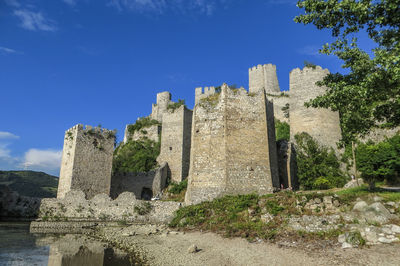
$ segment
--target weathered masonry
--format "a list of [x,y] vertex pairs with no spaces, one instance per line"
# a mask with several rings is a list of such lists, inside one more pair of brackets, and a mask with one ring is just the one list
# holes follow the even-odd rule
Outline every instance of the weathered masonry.
[[193,112],[182,105],[178,109],[169,111],[163,114],[161,145],[160,155],[157,159],[159,164],[167,161],[170,171],[170,177],[172,182],[178,183],[184,180],[188,176],[190,161],[191,134],[192,120],[192,114]]
[[230,89],[225,83],[221,89],[221,93],[209,94],[205,97],[200,93],[200,89],[196,88],[196,105],[193,112],[190,168],[188,180],[188,189],[186,194],[185,203],[193,204],[225,195],[255,193],[262,194],[273,192],[274,187],[279,187],[279,181],[277,165],[277,154],[275,142],[275,133],[272,104],[267,102],[264,91],[260,90],[256,93],[249,93],[244,89]]
[[304,106],[304,103],[325,93],[327,87],[321,87],[315,84],[329,74],[329,70],[317,66],[314,68],[310,67],[306,67],[301,70],[297,68],[290,72],[290,132],[291,140],[294,141],[294,136],[299,133],[304,132],[309,134],[321,144],[328,147],[331,147],[337,150],[336,144],[341,138],[341,131],[340,126],[339,113],[323,108],[308,108]]
[[87,126],[83,129],[83,125],[79,124],[66,131],[65,135],[61,166],[59,183],[58,187],[57,198],[63,198],[68,191],[76,189],[83,191],[87,198],[91,198],[97,194],[105,193],[109,196],[110,190],[111,175],[115,136],[115,132],[110,130]]

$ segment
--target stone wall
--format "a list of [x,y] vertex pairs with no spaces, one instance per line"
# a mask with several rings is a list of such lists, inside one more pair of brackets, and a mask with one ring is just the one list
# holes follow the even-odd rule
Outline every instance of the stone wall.
[[110,190],[111,175],[115,136],[115,132],[110,130],[86,126],[86,128],[79,124],[66,131],[65,135],[60,174],[57,197],[62,199],[68,191],[75,189],[80,189],[85,193],[86,197],[90,198],[99,193],[109,194]]
[[201,87],[196,88],[195,91],[195,104],[197,104],[199,103],[201,99],[208,98],[206,97],[216,94],[215,87],[211,86],[212,87],[204,87],[204,89]]
[[161,126],[159,125],[154,125],[142,128],[141,130],[137,131],[135,131],[133,135],[130,133],[128,129],[129,125],[126,125],[125,131],[124,138],[123,142],[126,144],[129,140],[133,140],[136,141],[143,138],[147,138],[156,142],[158,142],[161,134]]
[[339,113],[323,108],[308,108],[304,106],[304,103],[316,97],[325,93],[326,89],[327,88],[318,86],[315,83],[322,80],[325,76],[329,74],[329,70],[317,66],[314,68],[306,67],[301,70],[297,68],[291,71],[290,76],[290,130],[291,140],[294,141],[294,136],[299,133],[304,132],[308,133],[320,143],[320,144],[337,149],[336,143],[341,139],[341,133],[339,117]]
[[156,196],[161,196],[162,191],[166,186],[168,174],[168,163],[164,163],[156,170],[143,173],[118,173],[112,176],[111,185],[111,192],[110,194],[113,199],[117,198],[121,193],[126,192],[132,192],[137,199],[144,199],[148,200]]
[[191,134],[192,120],[192,111],[183,106],[182,106],[175,110],[172,110],[164,114],[162,126],[161,149],[159,157],[157,159],[158,163],[167,162],[170,170],[170,175],[171,181],[178,183],[187,177],[189,169],[190,159]]
[[[42,200],[39,212],[39,218],[43,221],[116,221],[139,222],[162,223],[168,223],[173,217],[175,212],[181,205],[181,203],[173,202],[147,201],[137,200],[132,192],[125,192],[121,194],[114,200],[104,193],[96,195],[90,200],[85,199],[85,195],[82,191],[76,190],[72,190],[67,193],[63,199],[49,198]],[[36,227],[40,227],[39,223]]]
[[246,194],[254,192],[261,194],[272,192],[274,187],[279,187],[279,179],[277,169],[277,157],[275,141],[275,131],[273,121],[272,104],[267,102],[264,91],[260,90],[250,95],[243,89],[230,89],[225,83],[221,89],[221,93],[199,98],[198,90],[196,88],[196,105],[194,109],[192,128],[192,144],[188,188],[185,200],[188,205],[230,194]]

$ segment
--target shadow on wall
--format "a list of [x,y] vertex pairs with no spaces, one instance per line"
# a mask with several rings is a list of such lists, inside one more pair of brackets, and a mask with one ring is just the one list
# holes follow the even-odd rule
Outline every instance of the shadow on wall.
[[161,196],[162,190],[166,187],[167,183],[169,168],[167,163],[163,163],[159,168],[153,171],[138,173],[117,173],[111,177],[111,188],[110,195],[112,199],[116,199],[121,193],[126,192],[130,192],[134,193],[137,199],[149,200],[153,197],[157,197]]

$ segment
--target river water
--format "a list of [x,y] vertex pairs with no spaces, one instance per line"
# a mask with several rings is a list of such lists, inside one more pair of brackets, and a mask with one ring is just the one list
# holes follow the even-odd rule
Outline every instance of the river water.
[[33,234],[29,233],[29,223],[12,223],[0,222],[0,266],[7,265],[30,265],[69,266],[97,266],[108,265],[112,266],[141,265],[121,250],[113,249],[106,244],[79,234]]

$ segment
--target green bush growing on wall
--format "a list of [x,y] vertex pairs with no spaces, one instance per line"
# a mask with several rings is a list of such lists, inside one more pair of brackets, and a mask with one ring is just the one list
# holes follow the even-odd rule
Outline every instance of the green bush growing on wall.
[[154,119],[152,119],[149,117],[143,117],[136,120],[135,124],[128,125],[128,132],[133,135],[134,133],[135,132],[141,130],[141,129],[149,127],[153,125],[160,125],[160,122]]
[[185,100],[179,99],[178,102],[174,103],[172,103],[168,104],[167,109],[167,110],[171,110],[173,112],[181,106],[183,105],[186,106],[185,104]]
[[290,128],[289,124],[285,122],[281,122],[280,120],[276,119],[275,120],[275,125],[276,137],[276,141],[284,140],[289,141],[290,137]]
[[141,172],[146,172],[154,169],[157,167],[157,163],[156,159],[160,152],[160,142],[156,142],[147,138],[143,138],[137,141],[130,140],[125,144],[121,144],[117,148],[114,153],[113,164],[113,173]]
[[357,169],[361,172],[361,176],[369,185],[372,190],[375,186],[375,182],[381,181],[385,181],[390,184],[400,184],[400,134],[398,134],[393,137],[385,140],[376,144],[371,141],[364,144],[359,145],[356,151],[356,155]]
[[342,187],[347,181],[340,169],[340,164],[338,159],[335,154],[334,150],[320,145],[307,133],[303,132],[295,135],[296,145],[298,176],[299,182],[301,189],[327,189],[335,187]]

